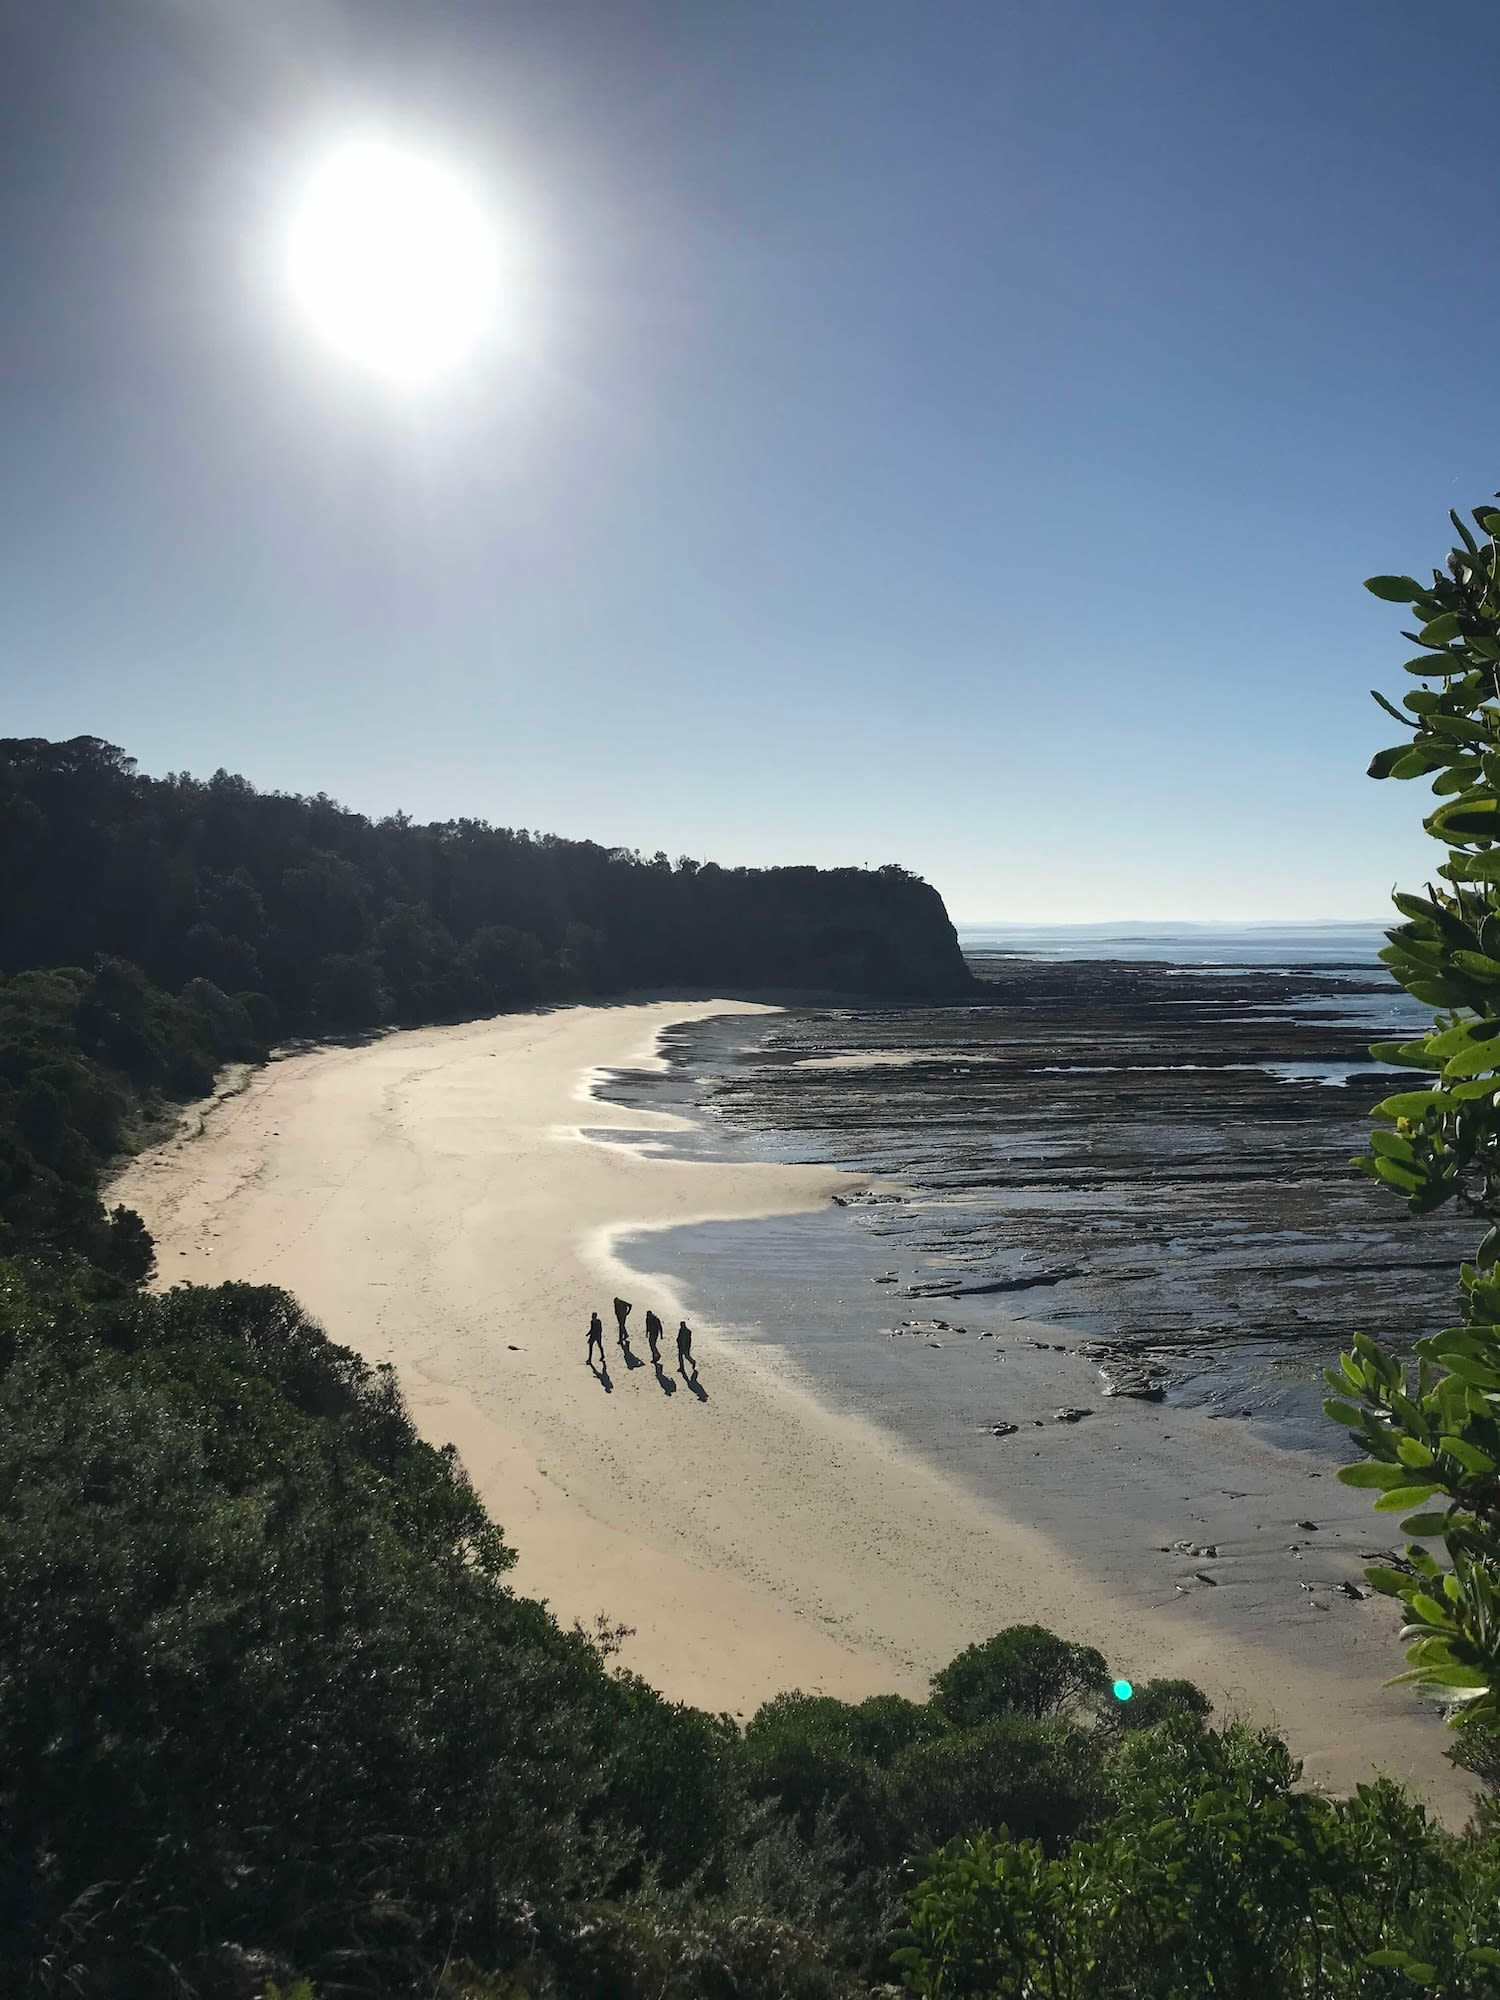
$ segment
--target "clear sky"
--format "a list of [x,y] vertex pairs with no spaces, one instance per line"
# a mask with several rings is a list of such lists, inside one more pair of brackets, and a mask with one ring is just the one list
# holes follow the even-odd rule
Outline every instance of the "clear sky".
[[[1426,793],[1362,777],[1388,731],[1366,690],[1401,683],[1399,616],[1359,591],[1362,576],[1442,560],[1447,513],[1500,487],[1493,128],[1500,69],[1500,7],[1393,0],[526,0],[10,0],[0,15],[0,672],[5,734],[104,735],[153,771],[239,769],[262,787],[327,792],[367,812],[486,819],[729,862],[904,862],[935,881],[960,919],[1363,917],[1439,857],[1416,829]],[[274,217],[326,136],[373,119],[459,166],[532,245],[517,338],[416,400],[339,369],[295,327],[263,274]]]

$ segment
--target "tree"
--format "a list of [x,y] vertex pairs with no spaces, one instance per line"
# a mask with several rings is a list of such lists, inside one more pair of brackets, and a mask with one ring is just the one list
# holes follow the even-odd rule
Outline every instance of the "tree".
[[1001,1714],[1020,1714],[1037,1719],[1062,1712],[1086,1698],[1101,1696],[1109,1683],[1106,1660],[1095,1649],[1065,1641],[1039,1625],[1010,1626],[983,1643],[969,1646],[932,1679],[934,1702],[954,1726],[968,1729]]
[[1408,993],[1436,1012],[1431,1032],[1406,1042],[1376,1044],[1373,1055],[1423,1074],[1375,1107],[1370,1154],[1355,1163],[1423,1215],[1449,1202],[1488,1226],[1472,1261],[1461,1266],[1462,1323],[1415,1344],[1415,1371],[1361,1334],[1328,1380],[1341,1394],[1324,1406],[1361,1443],[1367,1456],[1339,1474],[1344,1483],[1377,1491],[1377,1509],[1407,1513],[1405,1563],[1366,1571],[1371,1583],[1405,1607],[1410,1681],[1438,1691],[1492,1726],[1500,1724],[1500,1259],[1500,546],[1500,510],[1484,505],[1473,512],[1482,541],[1453,513],[1459,542],[1429,585],[1407,576],[1373,576],[1365,587],[1381,600],[1413,606],[1417,629],[1404,635],[1421,650],[1404,665],[1418,683],[1397,706],[1376,692],[1379,706],[1411,732],[1410,739],[1378,753],[1369,769],[1374,778],[1429,779],[1439,802],[1423,825],[1447,852],[1425,894],[1395,894],[1402,918],[1381,955]]

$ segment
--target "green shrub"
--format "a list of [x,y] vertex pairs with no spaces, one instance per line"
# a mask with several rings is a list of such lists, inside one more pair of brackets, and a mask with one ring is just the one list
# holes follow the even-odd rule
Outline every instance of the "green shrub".
[[1065,1641],[1041,1626],[1018,1624],[964,1650],[932,1679],[933,1703],[954,1727],[971,1727],[997,1715],[1014,1713],[1039,1719],[1099,1699],[1108,1687],[1110,1675],[1102,1655],[1092,1648]]
[[1500,1977],[1500,1843],[1447,1836],[1391,1783],[1361,1787],[1352,1800],[1332,1801],[1295,1789],[1299,1769],[1276,1738],[1237,1726],[1218,1734],[1181,1722],[1126,1738],[1117,1763],[1118,1810],[1098,1833],[1049,1858],[1041,1845],[1002,1832],[953,1843],[933,1858],[910,1903],[910,1938],[898,1955],[913,1992],[940,2000],[1197,2000],[1204,1994],[1243,1996],[1245,2000],[1493,1999]]

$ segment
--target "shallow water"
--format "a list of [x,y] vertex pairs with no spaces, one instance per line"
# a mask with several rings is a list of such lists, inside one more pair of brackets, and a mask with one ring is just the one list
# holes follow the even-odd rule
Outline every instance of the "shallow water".
[[[985,1006],[805,1010],[767,1018],[726,1017],[666,1035],[667,1071],[613,1076],[604,1094],[686,1114],[691,1127],[668,1141],[675,1152],[829,1163],[903,1189],[902,1198],[765,1223],[693,1226],[622,1246],[627,1262],[673,1276],[705,1317],[784,1348],[841,1399],[883,1414],[905,1434],[983,1423],[994,1388],[994,1354],[1020,1321],[1047,1321],[1077,1358],[1075,1399],[1099,1393],[1098,1364],[1127,1357],[1167,1380],[1167,1403],[1209,1404],[1268,1426],[1280,1441],[1330,1447],[1319,1373],[1357,1327],[1399,1345],[1449,1319],[1455,1268],[1473,1232],[1442,1217],[1417,1221],[1348,1167],[1389,1076],[1363,1049],[1399,1013],[1412,1028],[1425,1019],[1380,971],[1243,967],[1235,976],[1139,961],[1127,964],[1011,962]],[[941,1377],[922,1338],[893,1332],[902,1320],[937,1317],[967,1330],[945,1337]]]

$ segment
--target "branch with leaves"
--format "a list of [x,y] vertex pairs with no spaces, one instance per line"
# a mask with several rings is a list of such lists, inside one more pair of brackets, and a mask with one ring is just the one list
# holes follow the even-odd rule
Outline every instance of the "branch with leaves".
[[[1372,778],[1428,779],[1440,802],[1423,823],[1447,853],[1425,895],[1394,895],[1402,918],[1381,956],[1411,996],[1436,1011],[1432,1032],[1408,1041],[1375,1044],[1374,1057],[1424,1074],[1421,1086],[1397,1092],[1375,1107],[1370,1153],[1354,1163],[1424,1214],[1450,1202],[1489,1225],[1473,1261],[1460,1267],[1464,1322],[1416,1343],[1414,1371],[1361,1334],[1328,1380],[1341,1394],[1324,1408],[1353,1432],[1368,1456],[1339,1474],[1345,1484],[1377,1490],[1376,1509],[1407,1513],[1405,1563],[1366,1571],[1373,1587],[1403,1602],[1410,1680],[1500,1727],[1500,816],[1500,508],[1474,509],[1478,536],[1452,513],[1459,542],[1428,586],[1406,576],[1374,576],[1365,586],[1381,600],[1412,605],[1418,628],[1404,635],[1420,650],[1404,667],[1420,683],[1396,705],[1376,692],[1377,703],[1412,733],[1410,740],[1378,753],[1369,768]],[[1446,1562],[1423,1543],[1441,1543]]]

